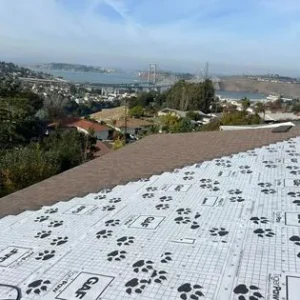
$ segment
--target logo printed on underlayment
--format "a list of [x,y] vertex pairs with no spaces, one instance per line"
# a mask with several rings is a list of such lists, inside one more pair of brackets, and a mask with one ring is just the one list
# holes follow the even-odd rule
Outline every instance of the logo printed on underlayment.
[[300,213],[291,213],[287,212],[286,214],[285,212],[285,224],[289,226],[300,227]]
[[156,229],[159,225],[165,218],[164,216],[139,216],[134,222],[129,225],[129,228],[147,229],[151,229],[152,230]]
[[270,274],[268,279],[269,283],[269,299],[275,300],[279,300],[283,298],[281,296],[282,290],[281,284],[282,286],[281,278],[281,274]]
[[78,204],[80,205],[76,205],[69,209],[64,212],[64,214],[81,215],[89,214],[93,212],[98,207],[91,205],[84,205]]
[[300,276],[294,275],[296,276],[289,275],[287,276],[286,277],[286,299],[289,300],[299,300],[299,290],[300,280]]
[[56,299],[65,300],[81,299],[96,300],[101,296],[111,282],[113,281],[114,277],[98,274],[94,274],[92,273],[80,272],[71,282],[61,293],[56,296]]
[[0,267],[7,267],[21,258],[31,251],[32,250],[28,248],[14,247],[9,247],[1,251],[0,252]]

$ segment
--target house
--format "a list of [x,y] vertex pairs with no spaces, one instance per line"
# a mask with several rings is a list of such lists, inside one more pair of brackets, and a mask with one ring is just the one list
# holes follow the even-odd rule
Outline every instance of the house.
[[259,116],[263,119],[265,123],[272,123],[288,121],[295,121],[300,120],[300,116],[297,115],[293,113],[285,112],[280,112],[272,113],[271,111],[267,111],[264,113],[260,113]]
[[[185,118],[188,112],[189,111],[182,111],[174,109],[168,108],[164,108],[158,112],[158,116],[164,116],[170,114],[179,118]],[[192,112],[197,113],[202,117],[206,117],[209,116],[201,111],[194,111]]]
[[149,129],[152,125],[153,127],[153,123],[147,121],[142,119],[129,118],[128,117],[126,122],[125,123],[125,119],[119,120],[117,120],[112,123],[111,124],[112,127],[119,131],[124,132],[126,126],[126,132],[130,134],[136,135],[144,131],[150,130]]
[[124,106],[120,106],[120,107],[105,109],[102,110],[98,112],[91,114],[90,117],[95,120],[99,122],[102,121],[106,122],[120,119],[125,118],[126,115],[128,115],[128,107]]
[[92,130],[99,141],[100,140],[107,140],[112,130],[111,128],[105,125],[101,125],[101,124],[84,119],[76,119],[73,118],[68,120],[68,119],[63,121],[61,125],[68,127],[73,127],[77,128],[78,131],[87,134],[89,134],[90,130]]

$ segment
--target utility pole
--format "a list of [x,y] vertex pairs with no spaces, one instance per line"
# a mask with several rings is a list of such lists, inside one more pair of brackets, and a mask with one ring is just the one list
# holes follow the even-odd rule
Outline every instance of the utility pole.
[[127,98],[125,98],[125,114],[124,129],[124,143],[126,146],[127,140]]

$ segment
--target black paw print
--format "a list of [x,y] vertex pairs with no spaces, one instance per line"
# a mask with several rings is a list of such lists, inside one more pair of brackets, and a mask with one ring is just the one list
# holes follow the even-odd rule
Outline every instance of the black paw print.
[[134,272],[137,273],[141,272],[146,273],[151,272],[149,271],[153,270],[153,266],[154,262],[150,261],[140,260],[138,261],[132,265],[133,269]]
[[109,205],[102,207],[102,211],[111,211],[115,210],[115,205]]
[[132,293],[133,292],[137,294],[141,294],[146,287],[146,286],[151,284],[151,279],[148,280],[144,279],[133,278],[125,284],[126,290],[126,294],[127,292],[130,296]]
[[203,287],[197,284],[193,285],[190,284],[190,283],[186,283],[182,285],[176,290],[180,293],[180,298],[183,300],[191,299],[196,300],[197,300],[201,297],[204,297],[204,295],[201,290]]
[[184,179],[182,180],[189,181],[194,179],[194,177],[192,176],[186,176],[182,178]]
[[158,204],[157,206],[156,204],[156,209],[159,210],[165,210],[169,209],[169,204]]
[[172,261],[172,253],[170,252],[165,252],[165,253],[161,255],[161,263],[167,264],[168,263],[171,261]]
[[138,182],[148,182],[151,180],[148,178],[140,178],[139,177]]
[[202,179],[199,181],[203,183],[199,186],[203,189],[209,189],[211,191],[218,191],[220,190],[218,186],[217,185],[221,184],[217,181],[213,181],[210,179]]
[[269,153],[277,153],[278,152],[276,148],[265,148],[267,149]]
[[151,276],[151,277],[155,283],[161,284],[163,281],[167,280],[166,276],[164,276],[168,273],[165,271],[158,271],[154,270]]
[[266,165],[264,166],[271,169],[277,168],[277,164],[276,166],[275,162],[271,161],[264,161],[262,162]]
[[228,234],[230,232],[226,231],[226,229],[222,227],[220,228],[214,228],[210,230],[210,235],[213,236],[224,236]]
[[216,160],[216,166],[219,166],[228,168],[232,167],[231,161],[230,160],[226,160],[220,159],[221,160]]
[[37,257],[35,257],[36,260],[40,260],[45,261],[50,259],[54,257],[55,256],[55,252],[57,251],[54,250],[50,251],[46,250],[42,252],[39,252]]
[[146,193],[141,196],[145,199],[149,199],[154,197],[154,194],[152,193]]
[[232,195],[237,195],[242,194],[242,191],[238,189],[232,189],[227,192]]
[[294,186],[300,187],[300,180],[298,179],[294,179],[293,182]]
[[49,219],[49,216],[39,216],[41,217],[37,217],[34,221],[35,222],[40,222],[38,223],[44,222]]
[[300,175],[300,170],[294,170],[290,172],[290,174],[295,175]]
[[123,200],[120,198],[113,198],[109,200],[109,203],[114,203],[115,204],[120,202]]
[[171,196],[162,196],[161,198],[160,196],[160,201],[163,202],[168,202],[173,200],[173,197]]
[[241,173],[244,174],[249,174],[254,173],[250,170],[250,166],[244,165],[246,166],[240,166],[239,168],[241,169]]
[[260,191],[266,195],[272,194],[276,194],[276,190],[274,189],[264,189]]
[[120,261],[126,259],[126,256],[127,252],[122,250],[120,251],[117,250],[112,252],[107,255],[108,258],[106,259],[109,261]]
[[300,197],[300,192],[289,192],[287,195],[293,198],[297,198]]
[[191,227],[192,230],[198,229],[200,226],[196,221],[193,221]]
[[247,152],[248,156],[255,156],[253,157],[258,156],[255,151],[250,151],[252,150],[248,151]]
[[242,197],[239,196],[235,197],[230,197],[230,202],[243,202],[246,200]]
[[292,236],[289,240],[293,242],[294,242],[295,245],[300,246],[300,236]]
[[106,220],[105,225],[106,227],[110,227],[108,226],[114,227],[120,224],[120,220],[118,219],[114,219],[116,220],[112,219],[107,221]]
[[296,205],[299,206],[300,206],[300,200],[296,200],[292,202]]
[[56,237],[58,238],[54,238],[50,244],[54,246],[59,246],[64,244],[68,242],[68,237]]
[[147,187],[146,190],[148,192],[153,192],[158,190],[158,188],[156,187]]
[[42,232],[38,232],[35,237],[36,238],[44,239],[45,238],[50,236],[52,232],[50,231],[40,231]]
[[173,220],[178,224],[187,224],[191,222],[190,218],[188,217],[178,217]]
[[181,209],[177,209],[176,212],[180,215],[187,215],[191,213],[191,209],[189,208],[179,208]]
[[272,187],[272,184],[268,182],[264,183],[262,182],[257,184],[261,187],[263,187],[267,188]]
[[258,236],[262,238],[265,237],[271,237],[275,236],[275,233],[270,229],[264,229],[266,230],[260,229],[258,229],[253,232],[258,235]]
[[98,232],[97,231],[96,236],[98,239],[102,239],[101,238],[105,239],[112,236],[112,231],[110,230],[102,230]]
[[265,217],[259,217],[261,218],[257,217],[253,217],[250,219],[253,223],[258,224],[268,224],[270,221]]
[[99,193],[100,194],[107,194],[111,192],[112,190],[108,188],[106,188],[102,189]]
[[119,246],[123,246],[124,245],[128,246],[134,243],[135,238],[133,237],[129,237],[125,236],[121,238],[120,237],[117,241],[117,245]]
[[50,208],[46,210],[45,213],[46,214],[53,214],[58,212],[58,208]]
[[26,292],[28,295],[32,293],[39,295],[43,292],[47,291],[49,283],[50,284],[52,283],[48,280],[36,280],[28,285]]
[[51,221],[49,225],[47,226],[49,227],[53,227],[54,228],[62,226],[64,222],[62,221]]
[[246,299],[253,300],[258,300],[264,298],[259,291],[259,288],[253,285],[249,286],[249,289],[246,285],[242,284],[241,284],[236,287],[235,288],[233,292],[234,292],[234,294],[238,295],[238,300],[248,300]]
[[94,199],[97,200],[103,200],[107,198],[107,196],[105,195],[97,195],[99,196],[95,196]]

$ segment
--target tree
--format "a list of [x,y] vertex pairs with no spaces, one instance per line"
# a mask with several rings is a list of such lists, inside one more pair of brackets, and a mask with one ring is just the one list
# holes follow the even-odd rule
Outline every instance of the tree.
[[68,101],[62,94],[58,93],[59,94],[52,94],[47,96],[44,102],[44,109],[46,110],[47,114],[49,120],[54,121],[61,119],[66,116],[65,115],[65,107]]
[[251,115],[253,114],[249,114],[245,111],[236,111],[234,112],[224,113],[221,119],[221,123],[224,125],[246,125],[259,124],[260,122],[260,118],[257,114]]
[[125,144],[124,145],[124,140],[120,138],[119,138],[115,140],[113,144],[113,150],[116,150],[122,148]]
[[250,100],[246,97],[244,97],[241,101],[241,102],[243,109],[243,110],[247,110],[249,108],[251,104]]
[[142,106],[136,106],[132,108],[129,111],[129,116],[132,117],[139,118],[143,116],[144,114],[144,110]]
[[300,112],[300,103],[295,104],[293,105],[291,110],[293,111],[291,112],[298,113]]
[[191,120],[198,121],[202,119],[199,113],[192,111],[190,111],[186,113],[186,117]]

